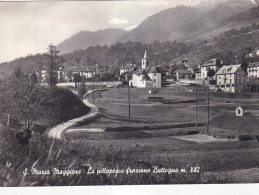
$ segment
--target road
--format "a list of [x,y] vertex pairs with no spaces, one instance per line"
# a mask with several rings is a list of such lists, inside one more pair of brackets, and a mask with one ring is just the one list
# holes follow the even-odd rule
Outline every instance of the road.
[[[92,104],[86,99],[85,98],[82,102],[92,110],[87,114],[77,118],[69,120],[69,121],[62,123],[54,127],[49,131],[48,136],[52,138],[59,139],[62,137],[62,133],[63,133],[67,130],[71,128],[76,126],[78,122],[80,122],[91,119],[97,116],[99,112],[99,110],[96,106]],[[88,95],[93,92],[96,91],[101,91],[99,90],[91,90],[85,95]],[[104,88],[103,90],[105,90]]]

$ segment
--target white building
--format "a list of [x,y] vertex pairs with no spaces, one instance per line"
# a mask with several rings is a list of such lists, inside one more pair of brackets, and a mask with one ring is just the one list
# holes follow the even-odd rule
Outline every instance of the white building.
[[250,63],[247,68],[247,73],[248,73],[247,77],[250,78],[259,78],[259,62],[254,62],[256,63]]
[[252,53],[246,54],[246,58],[253,58],[259,56],[259,50],[255,49]]
[[[57,78],[57,81],[61,81],[64,77],[64,71],[63,73],[64,67],[60,66],[57,70],[53,70],[53,74],[55,74]],[[43,66],[45,67],[41,70],[41,82],[43,83],[47,82],[47,77],[48,75],[47,66]]]
[[193,71],[186,69],[178,69],[180,70],[176,70],[174,73],[176,77],[176,81],[187,80],[192,80],[193,78]]
[[161,88],[162,86],[162,74],[158,67],[147,67],[149,63],[146,51],[145,52],[144,57],[142,60],[142,69],[138,69],[132,73],[132,80],[130,80],[130,85],[134,87],[141,88]]
[[209,76],[208,75],[209,70],[214,70],[215,72],[215,73],[219,70],[222,65],[222,61],[219,60],[215,58],[216,59],[211,59],[204,63],[205,64],[200,65],[201,71],[201,79],[205,79]]
[[241,66],[241,64],[237,65],[233,65],[225,66],[227,65],[222,66],[216,74],[217,87],[223,91],[230,92],[244,92],[245,88],[246,88],[247,76],[246,72],[245,72]]
[[134,71],[136,69],[136,65],[134,64],[128,64],[124,66],[122,66],[118,69],[120,69],[120,75],[121,75],[126,72]]
[[131,82],[130,80],[130,85],[134,86],[132,87],[143,88],[161,88],[162,79],[161,77],[161,73],[157,67],[149,67],[151,68],[139,69],[134,72],[133,73]]

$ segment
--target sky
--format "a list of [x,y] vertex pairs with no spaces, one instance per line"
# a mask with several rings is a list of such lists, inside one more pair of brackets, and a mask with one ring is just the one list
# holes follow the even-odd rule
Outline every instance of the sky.
[[135,27],[148,17],[162,10],[181,5],[194,6],[202,0],[137,0],[135,1],[131,0],[129,1],[58,1],[52,2],[48,1],[32,2],[0,2],[0,63],[13,60],[16,58],[39,53],[44,53],[50,43],[57,45],[66,39],[81,31],[95,31],[110,28],[119,28],[129,30]]

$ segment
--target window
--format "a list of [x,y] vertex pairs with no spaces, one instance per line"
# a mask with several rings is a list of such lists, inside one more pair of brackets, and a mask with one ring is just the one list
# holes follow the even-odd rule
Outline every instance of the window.
[[154,79],[154,83],[156,83],[156,79]]
[[221,77],[218,78],[221,79]]
[[232,79],[230,79],[230,84],[232,81]]
[[238,109],[238,113],[240,116],[241,113],[241,109]]
[[153,75],[156,76],[156,74]]

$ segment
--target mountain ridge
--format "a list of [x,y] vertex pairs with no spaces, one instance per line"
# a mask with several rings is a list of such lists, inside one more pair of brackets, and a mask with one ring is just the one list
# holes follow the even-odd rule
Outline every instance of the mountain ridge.
[[103,29],[105,30],[91,31],[81,31],[57,45],[57,49],[59,49],[63,55],[63,53],[68,53],[78,49],[83,49],[87,48],[91,46],[102,45],[109,45],[118,37],[127,31],[120,29]]

